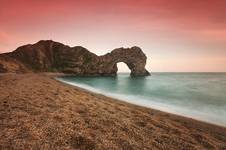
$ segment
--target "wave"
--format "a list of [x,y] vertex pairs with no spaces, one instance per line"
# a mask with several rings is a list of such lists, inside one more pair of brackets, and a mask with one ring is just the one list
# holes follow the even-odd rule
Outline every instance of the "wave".
[[88,91],[100,94],[117,99],[121,101],[127,102],[133,104],[141,106],[158,110],[174,114],[190,118],[198,120],[205,122],[214,124],[222,126],[226,126],[226,120],[222,120],[222,118],[223,117],[212,114],[211,114],[207,112],[203,112],[198,110],[192,110],[185,107],[181,107],[173,104],[167,103],[159,102],[158,98],[153,97],[149,99],[146,98],[138,95],[137,96],[114,93],[99,89],[85,84],[68,81],[67,81],[62,78],[56,78],[56,80],[60,81],[67,84],[74,86],[79,87]]

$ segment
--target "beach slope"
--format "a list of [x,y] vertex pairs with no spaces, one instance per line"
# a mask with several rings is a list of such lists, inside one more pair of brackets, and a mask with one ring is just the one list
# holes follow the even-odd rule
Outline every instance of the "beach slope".
[[220,149],[226,149],[226,128],[213,125],[155,110],[146,108],[123,102],[98,94],[92,93],[82,89],[70,86],[55,80],[54,77],[47,74],[4,74],[0,75],[0,149],[128,149]]

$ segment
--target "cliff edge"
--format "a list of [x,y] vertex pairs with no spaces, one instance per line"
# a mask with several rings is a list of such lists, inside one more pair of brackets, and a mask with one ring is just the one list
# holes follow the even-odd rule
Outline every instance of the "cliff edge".
[[70,47],[61,43],[48,40],[42,40],[32,45],[30,44],[22,46],[18,48],[14,51],[8,53],[0,54],[0,73],[13,72],[19,73],[34,72],[59,72],[68,73],[76,75],[92,75],[111,76],[115,76],[118,70],[117,65],[118,62],[124,62],[128,66],[131,71],[131,76],[146,76],[150,73],[145,69],[146,61],[147,57],[139,47],[125,48],[118,48],[105,55],[99,56],[89,51],[85,48],[80,46]]

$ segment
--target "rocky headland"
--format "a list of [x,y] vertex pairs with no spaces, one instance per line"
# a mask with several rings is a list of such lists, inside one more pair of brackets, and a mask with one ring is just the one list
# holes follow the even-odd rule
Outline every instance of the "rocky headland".
[[138,106],[87,91],[73,86],[67,85],[54,79],[56,77],[65,73],[77,75],[99,75],[114,76],[117,72],[117,62],[123,62],[127,64],[131,71],[131,76],[142,76],[149,75],[148,71],[145,69],[146,57],[140,48],[137,47],[116,49],[107,54],[102,56],[98,56],[79,46],[75,47],[70,47],[54,41],[41,41],[32,45],[26,45],[18,48],[14,51],[9,53],[0,54],[0,145],[0,149],[63,149],[68,150],[75,149],[100,150],[107,149],[118,150],[161,149],[173,150],[178,149],[196,150],[205,149],[226,149],[226,128],[163,112],[156,110]]
[[147,57],[140,48],[135,46],[131,48],[118,48],[111,51],[111,52],[101,56],[98,56],[85,48],[80,46],[70,47],[61,43],[48,40],[42,40],[32,45],[32,44],[25,45],[18,48],[14,51],[9,53],[0,54],[0,73],[13,72],[23,73],[26,72],[59,72],[77,75],[92,75],[109,76],[113,76],[117,75],[118,70],[117,65],[118,62],[124,62],[128,67],[131,71],[131,76],[146,76],[150,73],[145,69],[146,61]]

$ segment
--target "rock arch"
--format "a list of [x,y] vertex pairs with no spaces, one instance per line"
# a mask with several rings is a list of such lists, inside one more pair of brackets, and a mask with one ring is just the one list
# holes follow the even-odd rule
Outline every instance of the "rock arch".
[[[98,56],[96,54],[92,53],[85,48],[80,46],[70,47],[61,43],[48,40],[42,40],[34,44],[30,44],[22,46],[18,48],[14,51],[9,53],[1,54],[0,57],[0,72],[60,72],[69,73],[75,75],[79,75],[83,76],[88,75],[88,76],[93,75],[116,76],[118,71],[117,64],[119,62],[124,62],[128,67],[131,71],[131,76],[146,76],[150,73],[145,69],[146,61],[146,56],[139,47],[125,48],[121,48],[115,49],[106,55]],[[9,67],[11,66],[18,66],[16,67]]]
[[117,70],[118,68],[117,73],[123,72],[124,73],[130,73],[131,71],[128,66],[128,65],[123,62],[118,62],[117,65]]
[[146,61],[147,57],[146,56],[139,47],[134,47],[130,48],[121,48],[115,49],[109,53],[103,56],[102,55],[103,63],[107,64],[105,66],[106,70],[107,69],[106,73],[110,72],[114,74],[117,74],[118,69],[117,68],[117,63],[122,62],[126,64],[131,71],[131,76],[143,76],[150,75],[148,71],[145,69]]

